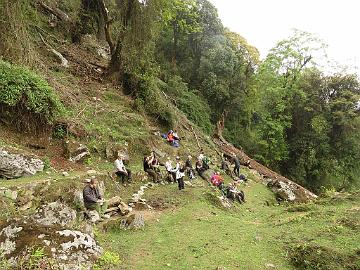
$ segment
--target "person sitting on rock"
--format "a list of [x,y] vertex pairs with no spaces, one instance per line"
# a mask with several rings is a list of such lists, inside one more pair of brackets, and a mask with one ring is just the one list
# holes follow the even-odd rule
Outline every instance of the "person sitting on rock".
[[245,201],[245,196],[243,191],[237,189],[237,182],[234,182],[224,189],[226,190],[226,197],[234,201],[237,200],[240,202],[238,203],[244,203]]
[[170,130],[167,134],[166,138],[169,143],[171,144],[174,140],[174,134],[173,136],[174,132],[173,130]]
[[232,174],[232,173],[230,169],[229,163],[225,156],[224,157],[223,155],[221,164],[221,168],[227,175],[231,176]]
[[97,180],[93,177],[88,184],[84,187],[83,192],[83,197],[85,208],[88,210],[95,210],[99,213],[100,217],[108,218],[108,216],[104,214],[107,208],[107,204],[106,202],[100,193],[100,192],[97,185]]
[[160,169],[158,167],[159,165],[154,152],[152,152],[149,156],[145,157],[143,163],[144,171],[147,172],[150,177],[152,177],[154,183],[158,183],[159,181],[159,175],[157,171]]
[[201,159],[198,159],[196,162],[195,166],[196,170],[201,177],[206,170],[203,166],[203,163]]
[[203,149],[202,148],[199,157],[198,155],[198,160],[201,160],[203,169],[206,170],[210,168],[209,166],[210,162],[210,160],[204,153]]
[[224,181],[219,172],[214,172],[214,173],[211,178],[210,180],[213,185],[217,187],[221,190],[224,188]]
[[125,183],[125,177],[128,182],[131,182],[131,170],[126,168],[123,161],[124,161],[124,155],[120,154],[116,159],[114,163],[115,169],[116,170],[115,173],[121,180],[124,185]]

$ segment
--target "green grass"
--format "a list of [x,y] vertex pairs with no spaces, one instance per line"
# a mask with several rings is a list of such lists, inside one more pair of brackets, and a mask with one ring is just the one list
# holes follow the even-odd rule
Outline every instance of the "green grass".
[[[320,200],[325,204],[311,203],[302,207],[277,205],[272,193],[261,184],[252,181],[244,188],[247,198],[247,203],[242,205],[236,204],[234,208],[227,211],[218,207],[208,200],[206,194],[214,192],[207,184],[186,188],[184,192],[177,191],[176,185],[159,186],[146,192],[146,197],[150,202],[158,200],[166,203],[166,207],[157,210],[147,219],[145,230],[133,231],[112,230],[100,235],[100,242],[105,248],[121,253],[123,263],[121,269],[216,269],[216,267],[225,267],[225,269],[267,269],[266,264],[273,264],[278,269],[304,269],[294,266],[294,256],[299,256],[298,260],[304,259],[298,253],[290,252],[291,248],[302,245],[316,245],[344,256],[353,255],[359,247],[360,240],[359,227],[354,232],[354,226],[348,226],[340,225],[343,219],[351,219],[352,215],[353,202],[349,199],[333,206],[327,204],[329,199]],[[323,258],[318,256],[312,259],[316,261]],[[323,268],[308,268],[312,269],[325,269]]]

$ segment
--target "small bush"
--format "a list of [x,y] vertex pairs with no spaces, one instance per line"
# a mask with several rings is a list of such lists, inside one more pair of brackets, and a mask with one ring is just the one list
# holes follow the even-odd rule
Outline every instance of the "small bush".
[[352,255],[344,252],[340,252],[324,247],[311,244],[299,244],[293,246],[289,248],[289,254],[291,263],[298,269],[315,270],[328,270],[351,269],[359,269],[360,265],[360,262],[358,258],[358,254]]
[[211,110],[209,106],[199,93],[197,94],[188,90],[187,84],[183,82],[181,77],[177,76],[173,76],[168,80],[167,84],[163,86],[165,92],[172,97],[176,101],[176,105],[187,117],[190,120],[201,128],[207,133],[210,134],[212,131],[212,125],[210,119]]
[[94,268],[95,270],[106,269],[110,269],[107,267],[114,266],[118,266],[121,264],[121,260],[119,255],[115,253],[109,251],[105,251],[103,255],[99,258],[94,266]]
[[55,93],[53,89],[49,86],[47,82],[39,76],[31,71],[23,67],[16,66],[0,60],[0,116],[10,125],[14,126],[19,130],[25,131],[38,130],[43,127],[52,123],[56,117],[64,111],[64,107]]

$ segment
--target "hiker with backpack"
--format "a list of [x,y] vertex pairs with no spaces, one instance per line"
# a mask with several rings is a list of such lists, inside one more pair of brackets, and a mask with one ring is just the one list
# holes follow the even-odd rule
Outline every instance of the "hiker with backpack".
[[212,184],[213,185],[217,187],[221,190],[223,190],[224,186],[224,181],[222,177],[219,172],[214,172],[214,173],[211,178],[210,181]]

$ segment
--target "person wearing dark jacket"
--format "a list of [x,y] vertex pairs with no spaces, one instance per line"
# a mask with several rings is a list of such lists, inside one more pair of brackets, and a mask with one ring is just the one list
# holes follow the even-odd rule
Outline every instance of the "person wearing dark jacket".
[[238,157],[234,154],[233,156],[234,166],[234,171],[233,169],[234,174],[238,177],[240,176],[240,162]]
[[152,152],[150,156],[144,157],[143,163],[143,167],[144,171],[148,173],[148,175],[152,178],[154,183],[156,183],[160,182],[159,177],[160,179],[159,170],[159,163],[154,152]]
[[185,163],[185,167],[188,174],[190,180],[194,179],[195,177],[195,175],[192,164],[192,157],[193,156],[189,155]]
[[96,210],[102,218],[103,216],[104,218],[104,214],[107,208],[107,204],[105,200],[102,197],[97,186],[97,180],[95,179],[91,179],[89,183],[84,187],[83,192],[84,206],[85,204],[86,209],[91,210]]

